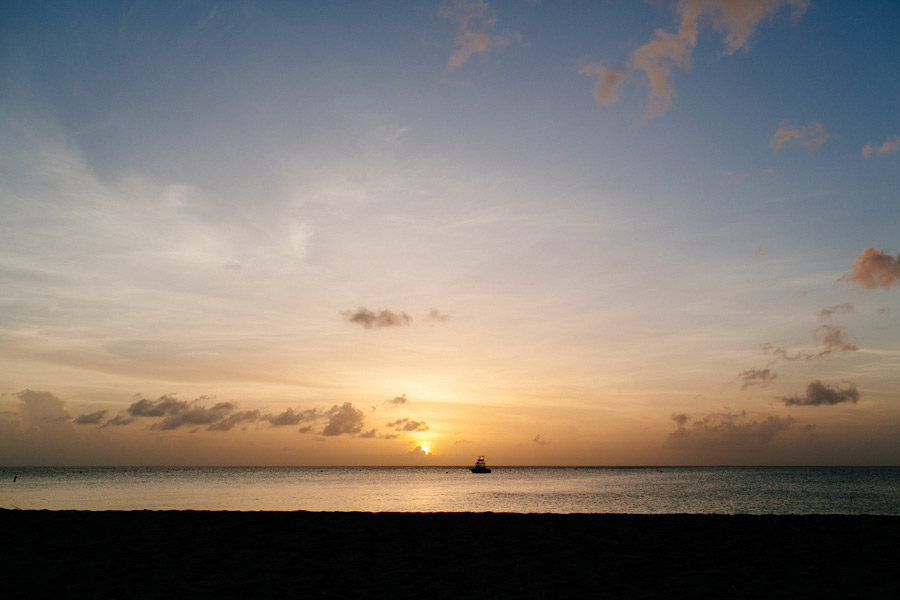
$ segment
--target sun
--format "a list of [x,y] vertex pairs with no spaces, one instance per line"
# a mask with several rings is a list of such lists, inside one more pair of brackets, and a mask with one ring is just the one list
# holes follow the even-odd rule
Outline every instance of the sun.
[[426,446],[421,446],[421,451],[425,454],[431,454],[430,448]]

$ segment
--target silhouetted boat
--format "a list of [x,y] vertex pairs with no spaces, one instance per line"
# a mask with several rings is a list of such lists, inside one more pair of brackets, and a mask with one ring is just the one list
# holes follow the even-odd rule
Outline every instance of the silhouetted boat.
[[491,473],[491,469],[486,466],[484,456],[479,456],[474,466],[470,468],[472,473]]

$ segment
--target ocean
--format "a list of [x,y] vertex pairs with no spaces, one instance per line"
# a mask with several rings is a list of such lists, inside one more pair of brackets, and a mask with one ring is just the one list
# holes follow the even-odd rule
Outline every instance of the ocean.
[[851,514],[900,515],[900,467],[494,467],[491,474],[473,474],[463,467],[0,467],[0,509],[92,510],[353,511],[376,512],[620,513],[637,514]]

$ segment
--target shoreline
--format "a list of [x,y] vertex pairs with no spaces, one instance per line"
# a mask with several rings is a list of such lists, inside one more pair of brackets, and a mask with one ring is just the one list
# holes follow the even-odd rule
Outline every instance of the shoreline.
[[64,511],[0,509],[0,529],[4,535],[2,562],[8,577],[26,583],[27,597],[53,595],[71,598],[160,598],[164,597],[225,598],[303,596],[310,597],[545,597],[672,598],[900,597],[900,575],[896,575],[896,548],[900,546],[900,517],[872,515],[802,515],[467,513],[168,511]]

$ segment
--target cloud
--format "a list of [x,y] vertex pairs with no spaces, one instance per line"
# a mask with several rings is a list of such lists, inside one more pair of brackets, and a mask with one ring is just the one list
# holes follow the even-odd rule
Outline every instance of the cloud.
[[533,438],[532,443],[539,445],[547,445],[550,443],[549,442],[542,438],[541,434],[538,434]]
[[755,385],[765,386],[777,377],[777,373],[772,372],[769,368],[763,369],[752,369],[743,371],[738,374],[738,378],[744,381],[740,389],[743,390]]
[[411,450],[409,454],[420,457],[425,457],[432,456],[432,452],[427,452],[420,446],[418,446]]
[[671,419],[677,424],[678,428],[684,428],[687,423],[691,419],[688,415],[684,413],[678,413],[672,415]]
[[[218,431],[228,431],[238,424],[260,420],[264,418],[258,411],[235,412],[237,408],[236,404],[229,402],[214,403],[210,408],[203,405],[203,401],[211,401],[210,397],[202,396],[190,402],[176,399],[173,395],[163,395],[156,400],[140,399],[130,405],[126,411],[131,417],[163,417],[161,421],[154,423],[150,428],[164,431],[177,429],[184,426],[208,425],[207,430]],[[119,422],[108,421],[105,426],[126,424],[132,421],[123,419]]]
[[854,384],[844,389],[837,386],[832,386],[823,384],[819,381],[815,381],[808,384],[806,391],[805,396],[780,397],[786,406],[809,406],[832,405],[844,403],[857,403],[859,399],[859,393]]
[[431,428],[423,421],[417,421],[406,418],[405,418],[385,424],[388,427],[392,427],[396,431],[404,431],[408,432],[413,431],[425,431]]
[[791,354],[785,347],[776,347],[771,344],[762,345],[763,352],[769,353],[787,361],[802,360],[812,360],[826,357],[843,352],[858,351],[858,346],[850,342],[847,332],[842,326],[823,325],[812,331],[817,343],[822,349],[818,352],[797,351]]
[[435,323],[444,323],[450,320],[450,315],[440,313],[436,308],[432,308],[426,317],[426,320]]
[[101,427],[120,426],[128,425],[135,420],[131,418],[120,414],[106,421]]
[[176,414],[181,411],[186,409],[188,405],[187,401],[182,401],[168,395],[164,395],[154,401],[146,399],[141,399],[131,404],[127,409],[127,413],[136,417],[160,417],[169,414]]
[[291,407],[278,415],[267,415],[261,418],[271,423],[269,424],[274,427],[283,426],[293,426],[303,422],[310,422],[315,420],[322,415],[315,409],[309,409],[295,412]]
[[446,2],[440,7],[439,15],[448,18],[456,23],[458,27],[454,43],[456,49],[449,58],[448,65],[450,69],[462,67],[472,55],[488,52],[492,49],[502,51],[511,44],[522,40],[520,33],[507,32],[500,35],[493,35],[487,32],[497,25],[497,12],[482,0],[455,0],[451,3]]
[[74,424],[100,424],[107,412],[107,410],[101,410],[96,412],[78,416],[74,420]]
[[770,444],[778,434],[789,429],[795,420],[791,417],[769,416],[763,420],[748,420],[746,411],[739,413],[712,413],[694,421],[686,414],[673,414],[672,419],[676,424],[676,429],[668,436],[668,445],[673,448],[689,450],[719,448],[725,448],[735,450],[748,449]]
[[852,304],[848,303],[843,303],[841,304],[822,308],[818,314],[821,318],[830,318],[837,314],[849,314],[854,312],[854,308]]
[[784,124],[778,127],[772,139],[775,150],[778,151],[782,146],[795,140],[799,144],[808,149],[813,149],[822,145],[832,134],[826,133],[823,124],[817,121],[812,121],[805,127],[799,128]]
[[214,404],[210,409],[193,403],[187,408],[178,412],[168,415],[160,422],[153,427],[163,430],[170,430],[179,428],[183,426],[208,425],[212,425],[224,419],[236,408],[234,404],[226,402]]
[[339,313],[350,322],[359,324],[368,329],[401,326],[409,326],[412,322],[412,318],[404,312],[396,313],[389,310],[373,311],[364,307],[360,307],[355,311],[346,310]]
[[211,424],[207,429],[215,431],[226,431],[230,430],[236,426],[242,424],[256,422],[261,419],[261,414],[259,410],[252,410],[250,411],[243,411],[234,413],[222,420]]
[[763,19],[777,12],[784,6],[792,6],[794,19],[799,18],[808,6],[808,0],[685,0],[677,4],[680,23],[676,34],[657,29],[654,38],[636,49],[631,55],[629,71],[619,71],[594,63],[581,68],[579,72],[598,76],[598,84],[594,91],[594,98],[600,105],[614,102],[617,96],[616,92],[625,77],[636,71],[644,71],[649,81],[648,108],[643,119],[649,119],[668,110],[675,92],[675,85],[670,81],[672,68],[677,67],[684,71],[690,71],[693,51],[697,44],[699,31],[706,26],[725,33],[723,54],[730,55],[739,50],[747,50],[752,36]]
[[595,76],[598,80],[593,92],[593,96],[596,102],[601,105],[606,105],[614,103],[618,100],[618,88],[625,80],[626,72],[622,70],[618,70],[606,67],[600,63],[590,63],[579,68],[579,73],[591,76]]
[[27,423],[50,423],[71,422],[72,418],[68,410],[65,402],[50,392],[36,391],[27,389],[14,394],[20,401],[19,413]]
[[405,393],[401,395],[385,402],[396,407],[405,404],[407,401],[407,397]]
[[900,254],[894,257],[880,249],[869,247],[860,254],[855,263],[851,273],[843,276],[838,281],[850,281],[866,290],[881,287],[887,290],[896,285],[900,286]]
[[871,142],[868,143],[863,147],[861,152],[863,157],[867,159],[874,155],[881,157],[889,154],[898,152],[900,149],[900,136],[889,136],[882,145],[877,147]]
[[326,413],[329,420],[322,433],[326,436],[337,436],[343,434],[356,434],[360,433],[365,417],[363,411],[357,409],[349,402],[345,402],[340,408],[336,405]]

